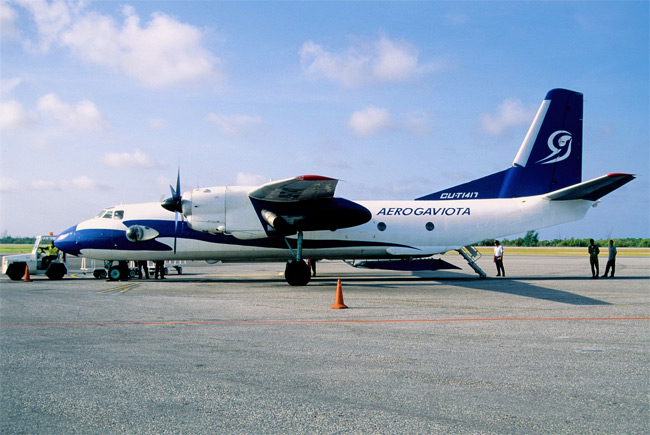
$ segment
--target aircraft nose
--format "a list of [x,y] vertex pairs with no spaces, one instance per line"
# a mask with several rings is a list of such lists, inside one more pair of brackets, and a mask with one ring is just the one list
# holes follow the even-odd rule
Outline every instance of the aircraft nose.
[[64,252],[71,255],[79,255],[79,248],[76,242],[76,225],[62,232],[54,241],[55,247]]

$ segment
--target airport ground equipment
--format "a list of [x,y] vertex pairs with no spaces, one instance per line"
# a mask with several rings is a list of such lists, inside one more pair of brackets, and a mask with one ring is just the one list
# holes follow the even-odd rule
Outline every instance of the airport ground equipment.
[[487,276],[485,272],[479,267],[477,263],[478,259],[482,256],[479,251],[468,245],[458,250],[459,254],[467,261],[470,267],[483,279]]
[[19,254],[4,256],[2,262],[2,274],[6,274],[11,280],[18,280],[22,279],[26,272],[26,268],[28,268],[30,276],[40,276],[44,275],[51,279],[58,280],[62,279],[68,270],[65,254],[57,249],[52,249],[54,240],[59,236],[50,234],[38,236],[35,241],[31,253],[25,254]]

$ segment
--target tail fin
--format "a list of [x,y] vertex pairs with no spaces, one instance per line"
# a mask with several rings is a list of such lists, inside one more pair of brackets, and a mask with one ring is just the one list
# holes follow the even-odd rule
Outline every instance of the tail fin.
[[563,89],[553,89],[547,93],[510,168],[472,181],[415,199],[418,200],[475,199],[523,197],[548,193],[582,182],[582,141],[583,95],[577,92]]

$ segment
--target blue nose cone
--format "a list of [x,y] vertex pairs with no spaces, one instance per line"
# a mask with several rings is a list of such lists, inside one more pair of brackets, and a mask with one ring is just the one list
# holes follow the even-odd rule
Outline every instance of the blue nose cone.
[[64,252],[70,255],[79,255],[80,251],[79,246],[76,242],[76,225],[62,232],[54,241],[55,247]]

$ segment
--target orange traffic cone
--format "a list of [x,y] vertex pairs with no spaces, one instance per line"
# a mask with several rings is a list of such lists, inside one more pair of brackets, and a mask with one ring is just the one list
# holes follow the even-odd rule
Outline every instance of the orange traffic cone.
[[23,280],[23,282],[32,282],[31,278],[30,277],[29,269],[28,265],[26,265],[25,270],[25,274]]
[[333,309],[343,309],[348,308],[344,303],[342,291],[341,280],[339,279],[337,283],[337,287],[335,299],[335,303],[330,307]]

